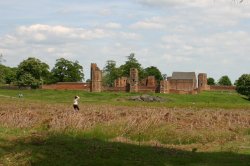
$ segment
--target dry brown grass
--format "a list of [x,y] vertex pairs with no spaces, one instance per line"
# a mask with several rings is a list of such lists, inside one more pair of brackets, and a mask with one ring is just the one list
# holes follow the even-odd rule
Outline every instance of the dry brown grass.
[[[201,110],[165,108],[139,107],[117,106],[88,104],[80,106],[81,110],[77,113],[73,112],[72,106],[61,104],[30,103],[14,99],[12,101],[4,100],[0,101],[0,125],[6,127],[31,128],[43,128],[50,131],[62,131],[73,130],[86,132],[90,132],[97,128],[105,134],[111,135],[116,140],[131,139],[131,140],[153,142],[153,144],[173,144],[186,145],[194,143],[207,144],[215,142],[218,144],[224,144],[225,142],[240,141],[249,141],[247,136],[250,128],[250,110],[234,110],[212,109],[201,109]],[[10,104],[14,102],[16,104]]]

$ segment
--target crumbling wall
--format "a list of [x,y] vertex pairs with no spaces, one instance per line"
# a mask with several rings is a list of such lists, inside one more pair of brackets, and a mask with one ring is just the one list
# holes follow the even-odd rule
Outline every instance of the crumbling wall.
[[206,90],[215,91],[236,91],[236,87],[234,86],[225,86],[215,85],[211,85],[209,86],[208,84],[208,89]]
[[147,79],[146,86],[149,87],[156,87],[156,83],[155,76],[148,76]]
[[130,77],[129,82],[130,86],[129,88],[129,92],[138,92],[138,82],[139,84],[138,70],[135,68],[131,68],[130,71]]
[[46,85],[42,85],[42,89],[55,90],[55,89],[58,90],[82,90],[89,91],[90,85],[89,83],[77,82],[59,82],[55,84]]
[[102,72],[97,66],[95,63],[91,63],[91,75],[90,90],[92,92],[101,92],[102,90]]
[[128,78],[126,77],[121,77],[117,79],[114,81],[114,87],[117,88],[115,87],[120,88],[126,87]]
[[198,76],[198,90],[201,91],[208,90],[209,88],[207,84],[207,74],[205,73],[199,73]]
[[169,80],[170,84],[170,85],[169,89],[174,90],[189,91],[194,91],[192,90],[196,89],[196,82],[192,80]]

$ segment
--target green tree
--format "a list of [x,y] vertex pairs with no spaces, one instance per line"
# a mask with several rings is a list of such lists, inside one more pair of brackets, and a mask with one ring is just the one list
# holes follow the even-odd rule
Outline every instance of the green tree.
[[30,57],[26,60],[22,61],[18,66],[16,74],[17,84],[20,86],[28,86],[33,88],[37,88],[42,84],[43,84],[45,79],[48,77],[49,73],[49,67],[46,63],[42,62],[38,59]]
[[137,68],[137,69],[139,73],[139,78],[141,79],[145,77],[143,69],[141,65],[135,57],[135,55],[136,54],[132,53],[127,57],[128,59],[123,66],[122,64],[119,69],[121,70],[121,75],[124,76],[129,77],[130,73],[130,68]]
[[16,78],[17,68],[15,67],[13,68],[9,68],[8,72],[6,72],[5,77],[5,83],[9,84],[14,83],[16,82]]
[[13,68],[6,66],[0,64],[0,83],[6,84],[4,83],[7,83],[8,84],[15,81],[16,73],[16,68]]
[[207,84],[210,85],[215,85],[215,81],[214,78],[209,77],[207,80]]
[[162,74],[163,80],[167,80],[167,74]]
[[116,67],[116,62],[112,60],[108,60],[106,63],[106,65],[103,70],[103,78],[102,78],[104,86],[105,85],[111,87],[114,85],[114,80],[121,76],[121,70],[120,72],[119,68]]
[[150,76],[155,76],[155,79],[158,81],[156,82],[161,82],[159,81],[163,80],[163,76],[159,69],[158,68],[154,66],[149,66],[151,67],[148,67],[144,69],[144,73],[145,77]]
[[52,70],[52,77],[54,82],[73,82],[82,81],[84,78],[83,68],[79,63],[78,61],[73,62],[65,59],[63,58],[59,58],[61,59],[57,59],[56,62],[55,66]]
[[249,96],[248,97],[250,100],[250,74],[244,74],[237,80],[236,87],[237,92],[243,95]]
[[228,76],[224,75],[226,76],[223,76],[219,79],[218,84],[220,85],[227,86],[231,86],[232,85],[231,81]]

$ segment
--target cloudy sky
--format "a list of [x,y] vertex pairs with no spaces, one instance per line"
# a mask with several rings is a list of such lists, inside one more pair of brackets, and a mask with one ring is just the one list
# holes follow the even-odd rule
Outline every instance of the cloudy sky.
[[89,71],[90,63],[97,63],[100,68],[104,67],[107,60],[115,60],[119,66],[126,60],[126,56],[133,52],[138,60],[144,67],[153,66],[157,66],[162,72],[170,76],[173,71],[187,71],[204,72],[217,80],[223,75],[227,75],[231,78],[232,82],[244,73],[250,73],[250,0],[245,0],[241,3],[231,0],[107,0],[12,0],[0,0],[0,53],[2,53],[6,61],[4,64],[10,66],[16,66],[23,60],[29,57],[36,57],[53,67],[56,59],[63,57],[73,61],[78,60],[80,64],[84,67],[85,75],[85,79],[89,78]]

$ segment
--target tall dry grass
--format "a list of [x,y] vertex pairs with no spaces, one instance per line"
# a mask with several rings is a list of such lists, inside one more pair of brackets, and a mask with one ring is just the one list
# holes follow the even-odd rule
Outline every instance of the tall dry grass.
[[188,144],[197,143],[206,144],[216,142],[221,144],[226,142],[239,141],[247,141],[250,130],[250,110],[234,110],[212,109],[202,109],[198,110],[188,109],[141,107],[115,106],[107,105],[99,105],[89,104],[81,105],[79,113],[75,113],[71,105],[59,104],[31,103],[24,101],[13,99],[13,101],[5,100],[0,101],[0,125],[6,127],[30,128],[39,129],[45,129],[51,131],[75,131],[95,133],[96,131],[112,138],[126,138],[137,141],[154,141],[166,144]]

